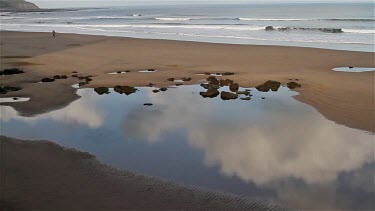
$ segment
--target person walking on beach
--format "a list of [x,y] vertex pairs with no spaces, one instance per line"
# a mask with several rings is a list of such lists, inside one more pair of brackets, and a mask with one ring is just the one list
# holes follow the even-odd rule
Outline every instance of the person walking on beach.
[[56,33],[53,29],[53,31],[52,33],[54,38],[56,35]]

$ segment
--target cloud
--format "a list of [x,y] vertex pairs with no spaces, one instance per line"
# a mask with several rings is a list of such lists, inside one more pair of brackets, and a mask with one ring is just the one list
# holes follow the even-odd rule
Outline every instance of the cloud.
[[78,91],[78,94],[84,97],[72,103],[68,106],[60,110],[50,112],[33,117],[27,117],[19,116],[16,111],[12,108],[8,106],[0,106],[1,112],[0,120],[3,121],[17,120],[25,122],[31,125],[43,120],[52,120],[54,121],[72,125],[77,124],[87,126],[91,128],[96,128],[100,127],[103,123],[104,119],[104,115],[95,105],[95,98],[91,95],[95,94],[90,90],[85,90],[83,89]]
[[239,104],[235,107],[228,104],[215,105],[202,98],[175,92],[168,95],[160,95],[156,98],[150,94],[151,102],[158,106],[158,110],[131,110],[124,121],[124,129],[126,134],[138,140],[146,140],[150,143],[156,143],[162,140],[163,133],[180,128],[185,130],[189,144],[194,148],[204,151],[206,165],[218,165],[225,175],[235,175],[246,181],[250,181],[260,185],[266,185],[274,181],[289,177],[300,179],[309,184],[322,184],[329,183],[335,180],[341,172],[351,171],[360,168],[366,163],[374,161],[373,149],[374,145],[373,135],[367,133],[336,124],[326,119],[311,107],[298,102],[290,97],[274,96],[266,103],[253,101],[248,104]]

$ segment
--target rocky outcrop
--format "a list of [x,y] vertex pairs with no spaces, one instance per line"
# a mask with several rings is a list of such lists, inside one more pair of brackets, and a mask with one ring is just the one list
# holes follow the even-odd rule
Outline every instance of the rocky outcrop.
[[94,91],[100,95],[107,94],[109,94],[109,89],[106,87],[97,87],[99,88],[94,88]]
[[30,2],[28,2],[24,0],[0,0],[0,10],[3,11],[28,11],[39,10],[40,8],[36,5]]
[[2,71],[0,71],[0,75],[11,75],[24,73],[24,71],[18,68],[11,68],[9,69],[5,69]]
[[217,89],[209,89],[205,92],[200,92],[200,95],[204,98],[213,98],[217,97],[220,93]]
[[124,94],[129,95],[134,93],[138,90],[136,88],[129,86],[115,86],[114,89],[114,91],[120,94]]
[[289,82],[288,84],[287,82],[287,87],[290,89],[300,88],[301,86],[301,85],[295,82]]
[[268,80],[270,81],[268,81],[263,84],[256,87],[257,90],[263,92],[267,92],[271,90],[274,91],[278,91],[279,87],[280,89],[281,83],[277,81]]
[[238,95],[233,93],[229,92],[222,91],[221,94],[221,99],[224,100],[233,100],[238,98]]

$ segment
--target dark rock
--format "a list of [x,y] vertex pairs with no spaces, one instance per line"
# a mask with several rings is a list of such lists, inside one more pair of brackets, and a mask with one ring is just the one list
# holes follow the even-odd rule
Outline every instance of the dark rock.
[[6,94],[8,92],[12,92],[21,90],[23,88],[18,87],[4,86],[0,86],[0,94]]
[[80,87],[86,85],[88,83],[82,82],[81,82],[77,85]]
[[61,75],[61,79],[66,79],[69,78],[65,75]]
[[24,73],[24,71],[20,69],[16,68],[13,68],[9,69],[5,69],[2,71],[0,71],[0,75],[11,75]]
[[157,93],[161,91],[157,89],[153,89],[155,90],[151,90],[155,93]]
[[128,86],[116,86],[114,87],[114,91],[115,91],[120,94],[124,94],[129,95],[136,92],[137,90],[136,88]]
[[281,27],[277,29],[280,31],[288,31],[292,29],[289,27]]
[[264,29],[267,31],[274,31],[276,29],[272,26],[268,26]]
[[211,75],[211,73],[209,72],[205,72],[202,74],[207,75]]
[[220,82],[220,86],[223,86],[221,87],[226,86],[227,86],[233,83],[233,80],[227,79],[223,80],[225,79],[221,79]]
[[183,84],[174,84],[177,86],[181,86],[185,84]]
[[231,83],[229,87],[230,91],[235,92],[237,92],[239,88],[239,84],[237,83],[232,83],[232,85]]
[[94,91],[98,93],[99,95],[108,94],[109,94],[109,88],[105,87],[97,87],[99,88],[94,88]]
[[265,99],[265,97],[260,98],[263,99]]
[[88,77],[85,78],[87,84],[88,83],[91,81],[92,81],[92,79]]
[[219,84],[207,83],[209,84],[201,84],[202,87],[206,89],[219,89],[220,88]]
[[274,91],[278,91],[279,87],[280,89],[281,83],[277,81],[268,80],[270,81],[268,81],[263,84],[256,87],[257,90],[263,92],[268,92],[270,90]]
[[169,78],[166,80],[170,81],[174,81],[176,79],[172,78]]
[[230,75],[234,75],[236,73],[230,72],[225,72],[220,75],[226,76]]
[[237,91],[236,93],[239,95],[244,95],[249,96],[250,94],[250,92],[248,91]]
[[355,68],[351,66],[348,68],[352,69]]
[[11,98],[14,100],[18,100],[20,98],[16,97]]
[[73,75],[70,76],[73,77],[77,77],[78,79],[78,75],[77,74],[73,74]]
[[219,80],[214,76],[209,76],[206,80],[210,82],[215,82]]
[[193,79],[189,77],[190,78],[185,77],[184,76],[181,80],[185,82],[187,81],[191,81]]
[[287,85],[288,88],[291,89],[300,88],[301,86],[301,85],[295,82],[288,82]]
[[209,89],[205,92],[200,92],[200,95],[205,98],[212,98],[216,97],[221,93],[216,89]]
[[151,72],[155,72],[157,70],[153,69],[147,69],[147,71]]
[[150,103],[145,103],[144,106],[152,106],[154,104]]
[[56,80],[52,78],[51,78],[44,78],[40,81],[45,82],[52,82]]
[[148,84],[149,87],[152,87],[156,84],[151,83]]
[[116,73],[121,74],[122,72],[121,71],[117,71]]
[[237,99],[238,97],[238,95],[233,93],[229,92],[222,91],[221,94],[221,99],[224,100],[228,100]]
[[55,79],[61,79],[61,76],[60,75],[56,75],[52,77]]
[[77,71],[73,71],[72,73],[79,73]]
[[127,73],[132,71],[128,70],[125,70],[126,71],[123,71]]
[[243,98],[239,98],[242,100],[248,101],[252,99],[249,97],[245,97]]
[[167,88],[163,87],[164,88],[160,88],[160,91],[164,91],[163,92],[167,91]]

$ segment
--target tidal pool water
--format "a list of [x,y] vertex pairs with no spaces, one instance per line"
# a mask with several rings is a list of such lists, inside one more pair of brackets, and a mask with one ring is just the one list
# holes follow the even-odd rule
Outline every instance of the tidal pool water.
[[375,71],[375,68],[371,68],[359,67],[336,67],[338,68],[334,68],[333,71],[346,72],[364,72]]
[[[283,204],[289,208],[308,209],[374,209],[374,134],[342,126],[328,120],[312,107],[292,98],[298,93],[281,86],[277,92],[260,92],[251,87],[251,100],[247,101],[241,99],[222,101],[219,96],[215,98],[203,98],[198,92],[205,91],[200,85],[178,86],[170,89],[165,92],[153,93],[154,88],[138,88],[137,92],[129,95],[119,94],[110,89],[110,94],[99,95],[91,89],[78,89],[76,93],[82,97],[62,109],[31,117],[19,116],[13,108],[1,105],[1,131],[2,135],[26,139],[51,140],[63,145],[92,153],[101,161],[112,166],[146,175],[160,177],[180,183],[204,187]],[[152,102],[152,107],[143,105]],[[228,91],[226,87],[219,90]]]

